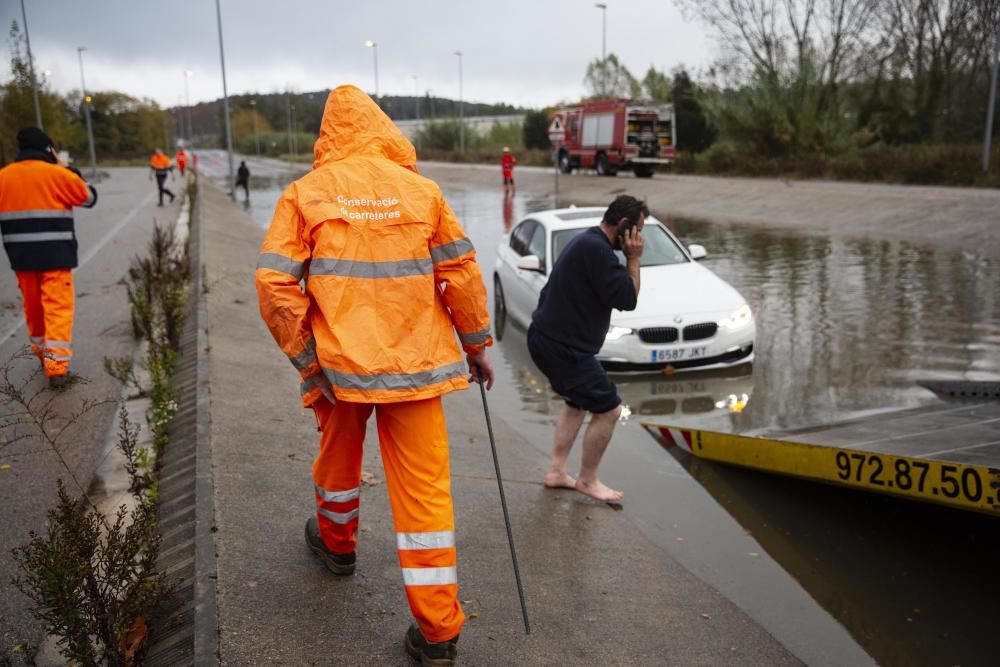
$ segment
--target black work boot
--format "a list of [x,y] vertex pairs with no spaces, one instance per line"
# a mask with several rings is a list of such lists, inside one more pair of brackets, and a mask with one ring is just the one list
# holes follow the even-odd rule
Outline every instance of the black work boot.
[[355,571],[356,557],[354,552],[347,554],[336,554],[328,549],[319,534],[318,523],[316,516],[312,516],[307,521],[305,528],[305,536],[308,547],[320,558],[328,569],[335,574],[346,576],[353,575]]
[[449,641],[432,643],[427,641],[415,623],[410,626],[406,634],[404,643],[407,653],[424,667],[444,667],[456,665],[458,635]]

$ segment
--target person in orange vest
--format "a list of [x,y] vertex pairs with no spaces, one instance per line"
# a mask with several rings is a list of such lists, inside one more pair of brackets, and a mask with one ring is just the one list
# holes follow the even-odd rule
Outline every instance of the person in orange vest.
[[187,163],[187,156],[186,151],[182,149],[178,149],[175,154],[175,162],[182,178],[185,174],[185,171]]
[[173,167],[170,159],[161,148],[156,148],[154,153],[150,161],[150,180],[155,176],[158,188],[159,199],[158,206],[163,206],[163,195],[167,194],[170,198],[172,204],[176,196],[170,190],[165,187],[165,182],[169,173],[172,180],[176,178],[173,173]]
[[71,270],[79,264],[72,207],[92,207],[97,201],[97,191],[76,172],[59,163],[53,141],[38,127],[26,127],[17,133],[18,152],[15,162],[0,170],[0,231],[5,249],[22,295],[26,323],[32,351],[42,362],[50,387],[61,390],[70,380],[69,365],[72,355],[72,334],[74,310],[74,290]]
[[305,537],[308,546],[334,574],[351,575],[355,572],[363,445],[368,417],[375,412],[405,591],[415,622],[405,634],[404,645],[409,654],[425,664],[454,665],[458,637],[465,619],[457,597],[456,552],[446,423],[441,396],[468,387],[465,364],[477,380],[492,388],[495,371],[485,349],[492,344],[484,283],[474,248],[436,183],[417,174],[415,148],[370,98],[355,86],[340,86],[329,94],[314,152],[313,170],[286,188],[278,203],[257,264],[256,279],[261,315],[282,351],[300,373],[302,403],[313,409],[321,432],[319,453],[312,467],[317,512],[306,522]]
[[502,173],[505,193],[512,194],[515,190],[513,175],[513,170],[516,163],[516,158],[510,153],[510,148],[505,146],[503,152],[501,163]]

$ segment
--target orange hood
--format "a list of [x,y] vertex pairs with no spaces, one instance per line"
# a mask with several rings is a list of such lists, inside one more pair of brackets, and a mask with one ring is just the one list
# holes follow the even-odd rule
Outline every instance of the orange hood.
[[314,169],[331,162],[357,156],[383,158],[415,171],[416,154],[413,146],[391,120],[368,95],[353,85],[344,85],[331,90],[326,103],[318,139],[314,146]]

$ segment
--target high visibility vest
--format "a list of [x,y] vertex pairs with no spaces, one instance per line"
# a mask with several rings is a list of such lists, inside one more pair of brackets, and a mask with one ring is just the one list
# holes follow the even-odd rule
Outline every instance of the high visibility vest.
[[288,187],[279,200],[259,258],[256,279],[262,315],[276,341],[302,375],[303,404],[310,405],[321,395],[312,383],[321,371],[329,380],[338,399],[356,402],[379,403],[419,400],[467,387],[467,368],[461,352],[474,353],[492,343],[484,283],[472,245],[437,185],[415,172],[416,154],[411,144],[366,94],[352,86],[341,86],[330,93],[315,148],[314,170]]
[[96,190],[75,173],[64,167],[52,163],[41,157],[28,157],[17,161],[0,170],[0,231],[11,266],[16,271],[44,271],[75,268],[78,263],[77,244],[72,207],[77,206],[91,207],[96,203],[97,195]]
[[171,162],[169,157],[165,154],[156,154],[155,152],[150,161],[150,167],[159,175],[166,175],[171,168]]

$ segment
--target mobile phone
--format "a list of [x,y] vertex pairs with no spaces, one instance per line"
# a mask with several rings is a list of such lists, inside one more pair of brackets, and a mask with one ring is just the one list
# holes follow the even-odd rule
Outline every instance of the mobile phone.
[[638,224],[638,220],[627,220],[623,223],[621,223],[616,231],[615,242],[614,248],[617,250],[623,250],[623,240],[626,232],[630,229],[635,228]]

